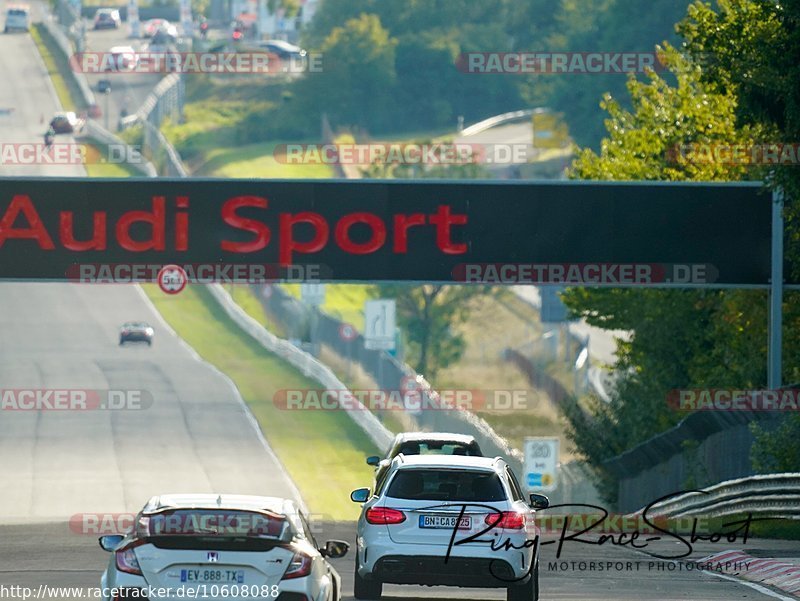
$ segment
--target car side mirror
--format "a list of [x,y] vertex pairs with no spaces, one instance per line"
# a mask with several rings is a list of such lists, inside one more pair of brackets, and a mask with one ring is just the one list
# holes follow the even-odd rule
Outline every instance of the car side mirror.
[[349,543],[339,540],[328,540],[323,548],[320,549],[320,553],[324,556],[334,559],[340,558],[345,556],[349,549]]
[[544,495],[536,493],[532,493],[529,498],[531,507],[536,510],[541,510],[546,509],[550,506],[550,502],[548,497]]
[[110,552],[115,550],[124,538],[124,535],[105,535],[98,538],[99,546],[104,550]]
[[353,502],[358,503],[365,503],[370,497],[371,492],[369,488],[360,488],[351,492],[350,498]]
[[371,466],[378,466],[380,462],[380,457],[376,456],[370,456],[366,458],[366,463]]

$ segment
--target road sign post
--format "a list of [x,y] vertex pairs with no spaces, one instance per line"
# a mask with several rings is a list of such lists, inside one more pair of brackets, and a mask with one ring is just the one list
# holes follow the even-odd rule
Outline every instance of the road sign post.
[[768,365],[768,388],[774,390],[780,388],[782,384],[782,319],[784,249],[784,220],[783,215],[784,199],[782,190],[773,192],[772,215],[771,270],[770,295]]
[[343,322],[339,327],[338,332],[341,339],[346,342],[347,354],[347,366],[346,376],[349,381],[351,375],[352,353],[353,340],[357,337],[358,333],[354,326]]
[[524,484],[530,492],[551,492],[557,488],[557,468],[559,453],[559,439],[555,437],[526,437],[524,443]]

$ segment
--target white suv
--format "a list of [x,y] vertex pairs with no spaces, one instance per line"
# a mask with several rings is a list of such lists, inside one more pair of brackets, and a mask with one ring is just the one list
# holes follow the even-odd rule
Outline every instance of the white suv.
[[532,493],[527,503],[514,473],[501,458],[426,455],[408,456],[401,454],[394,459],[387,475],[374,493],[365,487],[351,492],[351,501],[364,503],[357,527],[357,545],[355,563],[355,598],[360,599],[380,599],[383,583],[496,588],[506,588],[508,601],[532,601],[538,599],[538,537],[540,532],[534,521],[535,510],[549,507],[548,497]]

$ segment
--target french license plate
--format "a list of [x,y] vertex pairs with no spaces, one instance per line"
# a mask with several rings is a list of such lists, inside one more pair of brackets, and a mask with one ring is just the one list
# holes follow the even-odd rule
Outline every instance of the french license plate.
[[181,569],[180,578],[181,582],[222,583],[233,583],[240,584],[244,583],[244,570],[239,570],[197,568],[195,569]]
[[433,528],[452,529],[456,528],[456,523],[459,522],[457,528],[460,530],[467,530],[471,529],[471,517],[461,517],[460,522],[458,516],[421,515],[419,518],[419,528]]

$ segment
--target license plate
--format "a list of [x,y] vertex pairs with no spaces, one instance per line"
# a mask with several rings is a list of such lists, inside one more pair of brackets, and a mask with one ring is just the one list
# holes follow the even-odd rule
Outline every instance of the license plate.
[[461,530],[467,530],[471,529],[471,517],[461,517],[460,522],[458,516],[447,516],[421,515],[419,518],[419,528],[433,528],[452,529],[456,528],[456,523],[458,522],[457,528]]
[[180,578],[181,582],[190,582],[213,583],[215,582],[244,584],[244,570],[238,570],[215,569],[199,568],[196,569],[181,569]]

